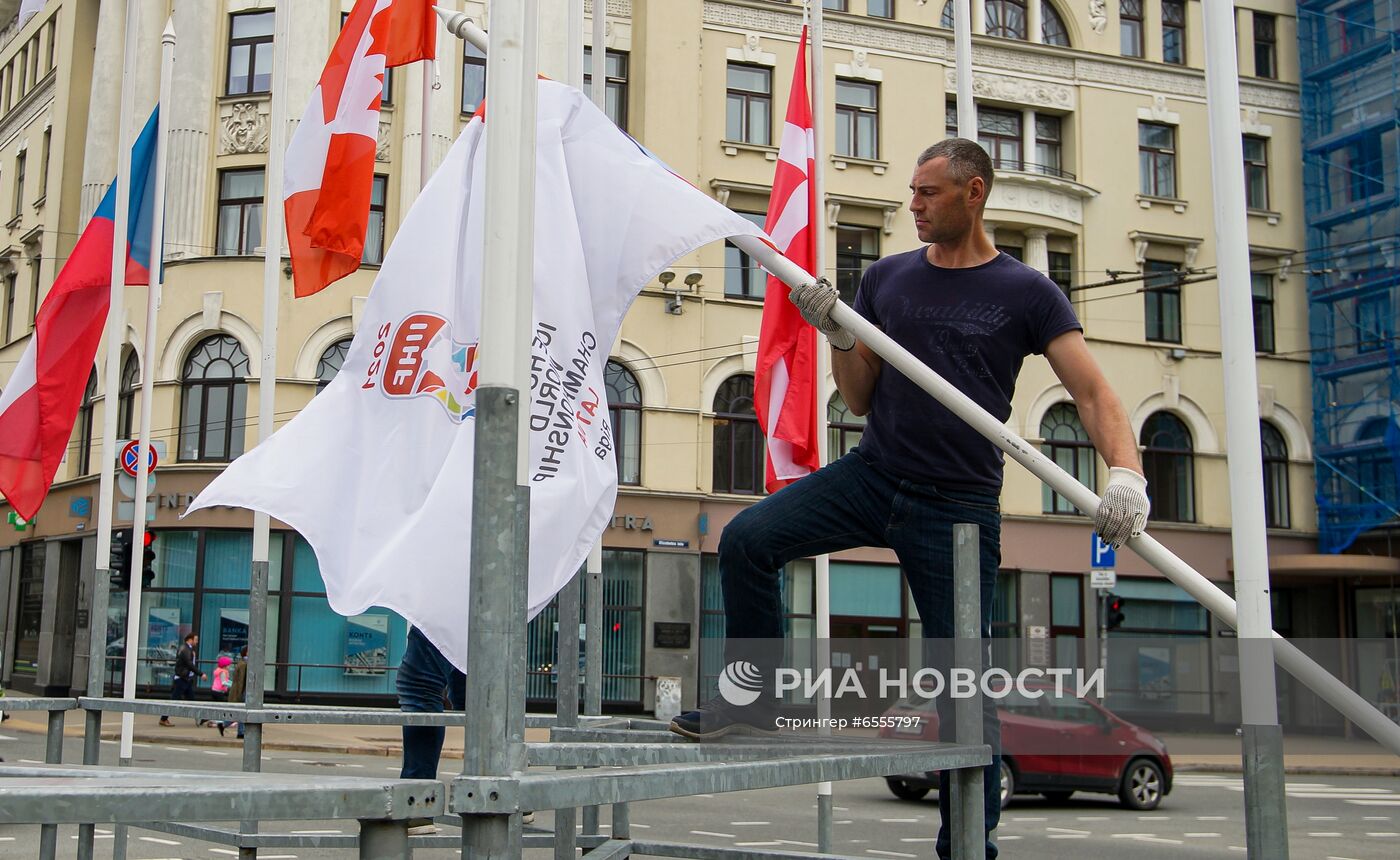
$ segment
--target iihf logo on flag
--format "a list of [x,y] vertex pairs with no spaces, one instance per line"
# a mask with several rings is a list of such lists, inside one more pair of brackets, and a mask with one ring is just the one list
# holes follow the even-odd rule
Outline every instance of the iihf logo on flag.
[[452,339],[450,322],[442,316],[425,312],[409,314],[399,324],[384,323],[378,331],[370,365],[362,389],[379,388],[384,396],[391,399],[431,397],[438,401],[454,423],[460,423],[475,415],[475,393],[478,383],[477,363],[478,343],[457,343]]

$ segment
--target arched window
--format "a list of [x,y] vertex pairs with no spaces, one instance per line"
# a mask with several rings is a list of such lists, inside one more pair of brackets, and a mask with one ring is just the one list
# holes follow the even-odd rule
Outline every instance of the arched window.
[[84,475],[89,472],[90,466],[93,431],[94,402],[97,389],[97,376],[95,368],[90,374],[79,412],[77,423],[79,430],[79,438],[77,444],[77,475]]
[[[1042,451],[1081,483],[1093,490],[1096,484],[1096,464],[1095,451],[1074,405],[1069,403],[1060,403],[1050,408],[1045,414],[1040,425],[1040,435],[1043,440]],[[1043,512],[1058,514],[1077,514],[1081,513],[1074,505],[1047,485],[1042,485]]]
[[1027,23],[1026,6],[1024,0],[984,0],[984,16],[986,35],[1021,40],[1027,40]]
[[243,453],[246,417],[246,378],[249,368],[248,357],[237,340],[230,335],[215,335],[202,340],[189,354],[183,369],[179,456],[180,461],[230,461]]
[[1290,524],[1288,465],[1287,445],[1282,433],[1269,422],[1260,421],[1266,525],[1273,528],[1288,528]]
[[758,426],[753,402],[754,386],[753,376],[735,375],[721,384],[714,401],[713,492],[757,495],[764,493],[764,437]]
[[640,387],[633,373],[620,362],[609,360],[605,367],[605,386],[617,466],[619,484],[640,485],[641,426],[642,422],[642,399]]
[[[987,35],[1026,41],[1028,36],[1027,0],[986,0],[984,20]],[[1070,43],[1067,26],[1054,5],[1046,0],[1039,0],[1041,12],[1041,35],[1043,44],[1069,47]],[[949,0],[943,7],[939,26],[951,30],[954,25],[954,0]]]
[[347,338],[336,342],[327,348],[322,354],[318,362],[316,370],[318,380],[316,392],[318,394],[330,383],[341,370],[351,344],[351,339]]
[[1194,522],[1194,460],[1192,440],[1189,430],[1181,420],[1168,412],[1156,412],[1144,423],[1139,440],[1144,448],[1143,463],[1152,508],[1151,519],[1168,522]]
[[129,353],[123,366],[119,388],[117,431],[118,437],[130,440],[135,438],[137,428],[134,421],[136,393],[141,385],[139,358],[134,350]]
[[1044,44],[1067,47],[1071,46],[1066,24],[1052,4],[1048,2],[1041,2],[1042,24],[1042,40]]
[[862,437],[866,422],[865,417],[853,414],[846,405],[840,393],[836,392],[832,397],[827,408],[828,436],[828,456],[833,461],[843,456],[856,447]]

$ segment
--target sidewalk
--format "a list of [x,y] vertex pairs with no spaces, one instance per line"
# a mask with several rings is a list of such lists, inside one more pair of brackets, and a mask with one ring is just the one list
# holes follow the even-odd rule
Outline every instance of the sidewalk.
[[[1298,736],[1285,738],[1285,772],[1289,774],[1400,776],[1400,758],[1367,739],[1348,740],[1328,737]],[[399,726],[291,725],[278,723],[264,727],[264,750],[401,757],[401,730]],[[1176,772],[1241,773],[1241,740],[1233,735],[1180,734],[1158,733],[1166,743]],[[159,727],[156,716],[135,715],[134,741],[142,743],[241,748],[231,728],[224,738],[212,726],[196,727],[190,718],[173,718],[173,727]],[[0,734],[12,732],[43,733],[46,729],[46,715],[35,712],[10,712]],[[462,732],[448,730],[442,756],[446,759],[462,758]],[[103,739],[118,740],[121,725],[116,715],[109,714],[103,719]],[[79,712],[70,712],[65,722],[65,736],[81,737],[84,730]],[[547,729],[526,729],[527,742],[548,741]]]
[[[309,725],[278,724],[267,724],[264,729],[263,749],[273,750],[362,755],[378,755],[397,758],[402,756],[401,726]],[[157,716],[138,714],[134,717],[134,741],[138,743],[237,748],[243,747],[231,726],[222,737],[212,725],[197,727],[191,718],[171,717],[171,727],[159,726]],[[10,711],[0,730],[0,734],[19,732],[43,734],[46,730],[48,716],[42,712]],[[444,759],[461,759],[463,755],[461,731],[447,731],[442,755]],[[83,719],[79,710],[66,713],[64,736],[81,738],[83,734]],[[117,741],[120,736],[120,716],[108,713],[103,718],[102,738]],[[530,742],[548,741],[548,729],[526,729],[526,740]]]

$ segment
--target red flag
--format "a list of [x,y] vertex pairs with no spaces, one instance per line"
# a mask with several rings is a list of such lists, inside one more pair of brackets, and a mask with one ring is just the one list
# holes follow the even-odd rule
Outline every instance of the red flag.
[[[0,492],[22,518],[32,519],[43,503],[69,442],[109,310],[116,207],[116,182],[112,183],[80,236],[36,316],[35,331],[0,394]],[[153,218],[158,112],[153,112],[133,147],[128,202],[126,284],[148,285],[153,267],[150,234]]]
[[363,253],[371,194],[384,69],[435,56],[436,23],[432,0],[357,0],[341,31],[305,113],[287,149],[284,176],[284,206],[296,297],[310,296],[357,269]]
[[[788,297],[790,289],[776,277],[768,276],[756,366],[755,409],[766,438],[765,486],[769,493],[819,468],[816,410],[816,330],[804,321]],[[765,228],[777,249],[808,272],[818,273],[813,232],[816,207],[815,191],[811,179],[815,171],[812,117],[806,84],[806,30],[805,26],[799,47]]]

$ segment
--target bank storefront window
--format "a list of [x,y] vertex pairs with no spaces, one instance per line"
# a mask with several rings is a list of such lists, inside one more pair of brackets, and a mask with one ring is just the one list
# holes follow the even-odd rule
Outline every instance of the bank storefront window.
[[282,689],[296,697],[306,694],[377,695],[394,695],[394,672],[401,661],[407,635],[407,624],[401,616],[387,609],[372,607],[363,614],[350,618],[339,615],[329,607],[316,558],[309,544],[299,535],[290,536],[293,590],[290,600],[289,633],[286,646],[286,665],[282,667]]

